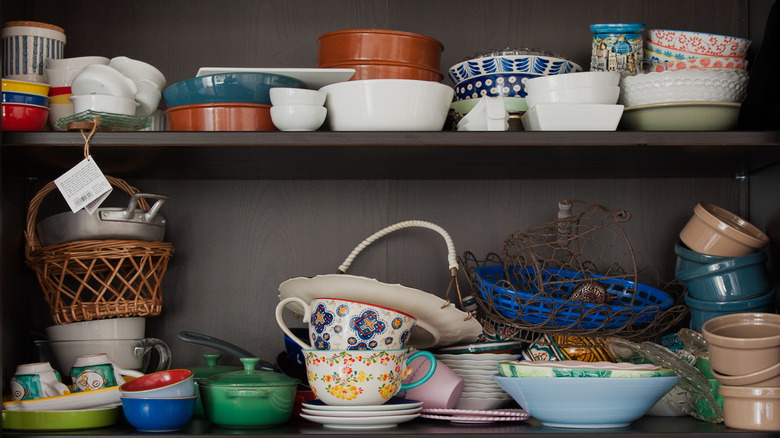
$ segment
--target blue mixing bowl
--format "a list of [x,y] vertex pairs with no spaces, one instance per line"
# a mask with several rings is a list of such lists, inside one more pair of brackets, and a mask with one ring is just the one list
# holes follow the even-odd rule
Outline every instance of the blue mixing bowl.
[[275,87],[304,88],[305,84],[297,79],[282,75],[267,73],[243,72],[239,73],[224,73],[201,76],[188,79],[176,83],[163,90],[163,98],[167,108],[171,108],[186,105],[214,103],[247,103],[271,105],[269,90]]
[[675,245],[674,250],[677,256],[677,260],[675,268],[675,275],[680,272],[708,265],[729,259],[729,257],[716,256],[700,253],[692,250],[679,240]]
[[178,431],[192,418],[197,397],[196,395],[186,397],[166,398],[150,398],[120,397],[124,414],[128,422],[140,432],[152,432],[157,433]]
[[8,91],[2,91],[2,103],[15,103],[28,104],[48,107],[50,98],[47,96],[32,93]]
[[668,392],[678,383],[680,376],[628,378],[572,377],[509,377],[493,376],[496,382],[524,409],[533,417],[541,421],[543,425],[551,427],[580,428],[609,428],[624,427],[643,416]]

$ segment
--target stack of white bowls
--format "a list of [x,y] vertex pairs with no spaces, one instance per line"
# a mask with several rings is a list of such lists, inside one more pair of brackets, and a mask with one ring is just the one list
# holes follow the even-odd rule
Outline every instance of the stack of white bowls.
[[324,106],[327,95],[321,91],[302,88],[273,87],[269,90],[269,95],[272,105],[270,113],[273,124],[281,131],[316,131],[324,122],[328,111]]
[[147,63],[121,56],[110,60],[107,65],[99,64],[90,64],[83,68],[73,79],[71,87],[72,95],[70,99],[73,104],[75,114],[88,110],[99,112],[122,115],[146,117],[156,112],[162,96],[161,90],[165,88],[166,82],[165,76],[156,68]]
[[498,374],[498,362],[517,360],[517,354],[496,353],[464,353],[458,354],[440,353],[436,355],[437,360],[445,364],[463,379],[464,385],[460,398],[454,408],[470,410],[486,410],[495,409],[510,403],[512,399],[496,382],[492,377]]
[[613,131],[617,128],[624,106],[617,104],[620,93],[620,73],[615,71],[591,71],[545,76],[528,79],[525,85],[527,105],[529,109],[521,118],[525,131],[547,130],[588,130]]
[[50,58],[46,58],[45,63],[44,76],[46,81],[51,87],[49,93],[50,100],[49,105],[50,110],[49,117],[49,125],[54,130],[65,130],[57,128],[56,124],[59,119],[74,114],[73,105],[70,99],[72,92],[71,88],[73,80],[86,66],[93,64],[99,64],[106,65],[110,62],[108,58],[100,56],[83,56],[85,57],[65,58],[60,59]]

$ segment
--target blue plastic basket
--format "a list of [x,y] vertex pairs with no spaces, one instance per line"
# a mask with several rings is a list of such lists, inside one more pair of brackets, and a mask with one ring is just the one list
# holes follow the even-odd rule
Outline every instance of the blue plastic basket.
[[[542,326],[572,329],[613,329],[653,322],[662,312],[674,305],[674,298],[665,292],[644,284],[622,279],[609,278],[591,273],[586,276],[582,272],[559,269],[540,269],[541,279],[534,267],[511,266],[511,279],[506,278],[503,266],[484,266],[473,269],[475,281],[482,299],[488,301],[495,310],[508,318]],[[597,304],[568,301],[568,295],[586,279],[598,281],[611,296],[610,304]],[[544,285],[544,290],[538,290],[538,284]]]

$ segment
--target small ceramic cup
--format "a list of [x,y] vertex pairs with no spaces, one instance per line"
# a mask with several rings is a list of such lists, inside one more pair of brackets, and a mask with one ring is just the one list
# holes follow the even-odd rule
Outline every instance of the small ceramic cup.
[[[400,311],[367,303],[330,298],[316,298],[309,303],[295,296],[281,300],[276,309],[276,320],[281,329],[294,341],[304,349],[329,350],[388,350],[405,348],[411,332],[417,321],[414,317]],[[283,321],[282,314],[286,305],[292,302],[300,304],[304,310],[302,314],[308,320],[310,345],[295,336]]]
[[[399,392],[414,388],[428,381],[436,371],[437,363],[434,355],[426,351],[412,351],[404,349],[395,350],[363,351],[327,350],[305,350],[307,373],[309,384],[316,397],[327,405],[356,406],[382,405]],[[402,385],[402,381],[413,369],[408,365],[417,357],[427,358],[430,364],[428,371],[416,381]]]
[[119,367],[113,363],[107,354],[103,353],[80,356],[76,358],[73,366],[70,371],[70,375],[73,381],[73,393],[96,390],[124,384],[125,380],[122,375],[129,376],[137,378],[145,375],[139,371],[124,369]]
[[16,368],[15,374],[10,382],[11,394],[14,401],[22,401],[55,396],[59,395],[70,394],[70,388],[61,382],[61,378],[58,372],[47,362],[39,362],[20,365]]
[[[465,382],[463,378],[457,374],[443,362],[436,363],[435,373],[426,382],[406,391],[406,398],[421,401],[424,409],[452,409],[460,399],[464,388]],[[424,357],[416,357],[409,364],[413,371],[403,380],[404,384],[418,380],[419,376],[424,376],[431,367],[431,363]]]

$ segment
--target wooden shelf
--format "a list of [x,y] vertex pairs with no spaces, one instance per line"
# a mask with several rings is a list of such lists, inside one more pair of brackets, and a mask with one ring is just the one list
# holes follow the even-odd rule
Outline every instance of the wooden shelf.
[[[100,132],[93,137],[90,150],[104,172],[123,177],[233,179],[515,179],[541,178],[729,177],[749,174],[780,161],[780,131],[682,132],[519,132],[482,133],[436,132],[324,132],[309,133],[265,132]],[[83,138],[80,133],[7,133],[2,134],[2,158],[5,170],[27,176],[49,177],[59,175],[83,158]]]

